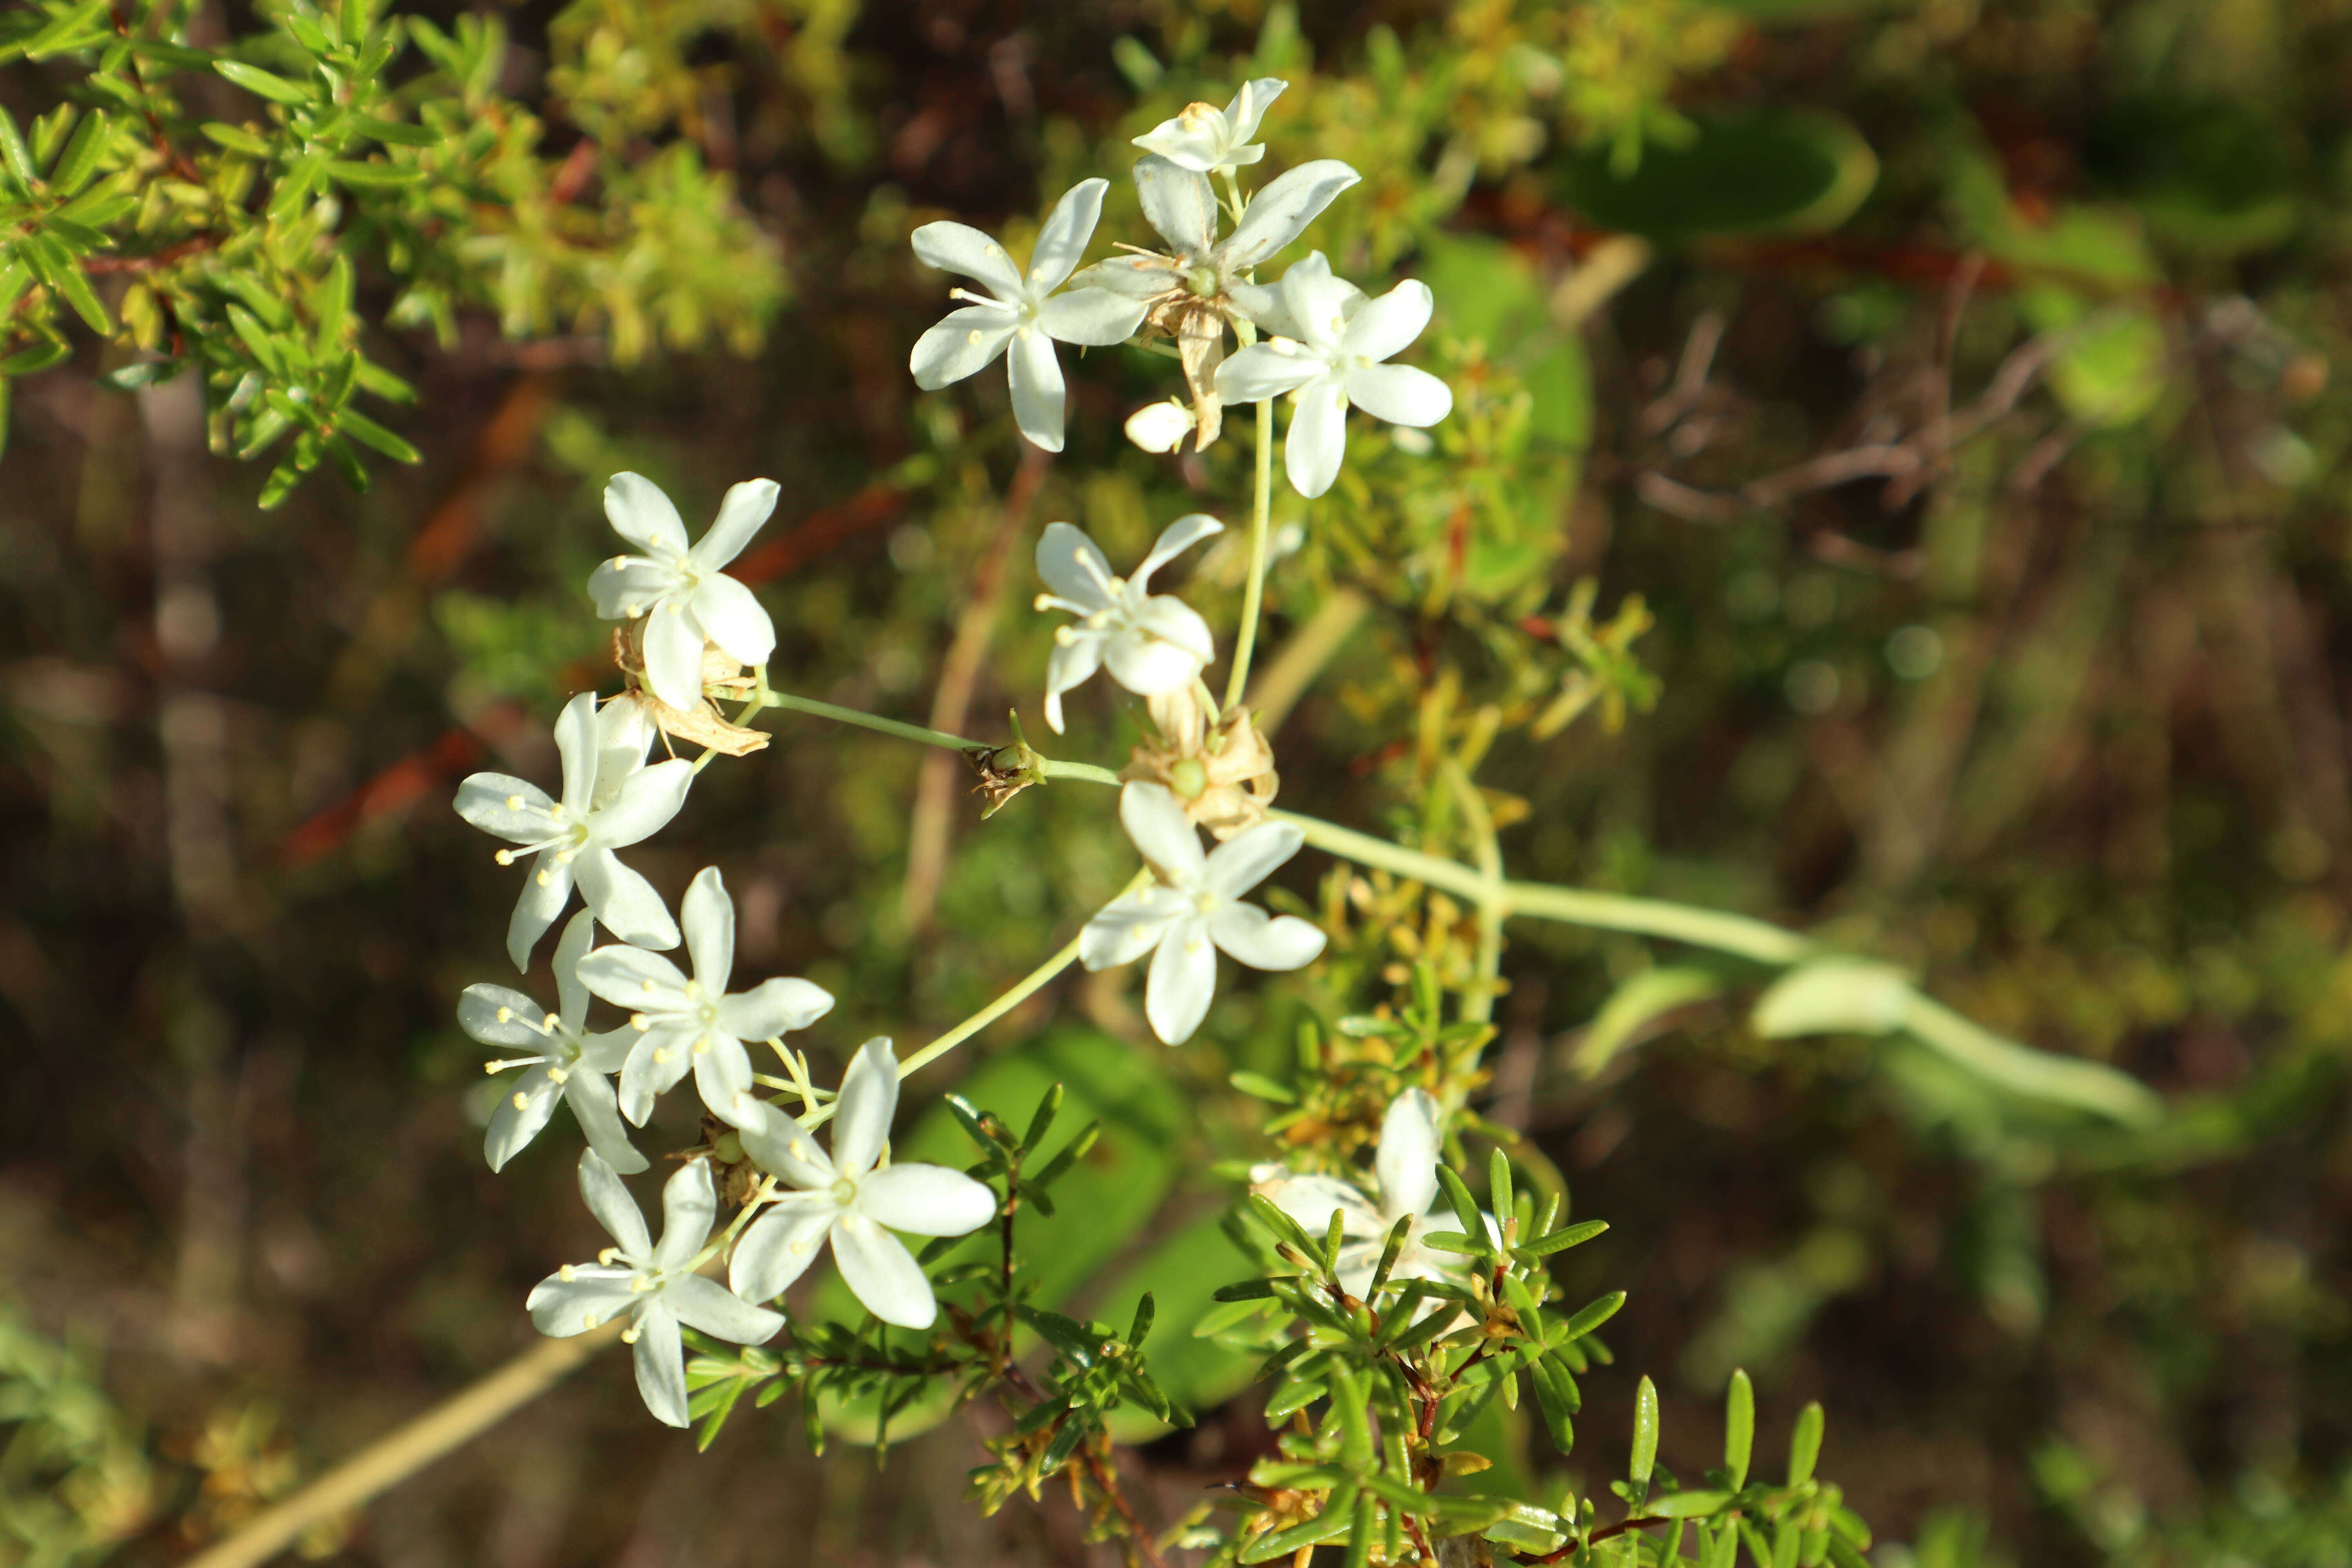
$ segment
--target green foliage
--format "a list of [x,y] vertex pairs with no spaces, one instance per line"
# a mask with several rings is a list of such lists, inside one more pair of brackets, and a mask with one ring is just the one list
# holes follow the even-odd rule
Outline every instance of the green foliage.
[[11,1568],[68,1568],[100,1560],[146,1523],[155,1489],[142,1433],[100,1386],[97,1366],[85,1355],[38,1332],[16,1308],[0,1302],[0,1563]]

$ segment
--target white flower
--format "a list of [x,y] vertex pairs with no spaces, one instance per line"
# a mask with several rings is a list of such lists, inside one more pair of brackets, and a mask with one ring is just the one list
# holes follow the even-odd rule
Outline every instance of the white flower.
[[1192,171],[1206,174],[1254,164],[1264,157],[1264,144],[1246,144],[1256,132],[1265,111],[1287,86],[1280,79],[1258,79],[1245,81],[1229,105],[1222,110],[1206,102],[1195,102],[1147,134],[1133,139],[1133,144]]
[[[666,826],[681,807],[693,774],[692,763],[677,759],[644,768],[642,750],[631,759],[625,725],[619,745],[605,746],[593,692],[572,699],[559,716],[554,731],[563,772],[562,798],[554,801],[534,784],[503,773],[480,773],[463,780],[454,805],[459,815],[474,826],[523,847],[497,852],[500,865],[534,851],[538,858],[511,918],[507,950],[519,970],[527,969],[530,950],[565,906],[576,879],[586,905],[598,921],[624,941],[659,950],[677,945],[679,932],[660,896],[644,877],[619,862],[613,851],[637,843]],[[607,789],[599,754],[609,752],[618,784]]]
[[754,479],[730,488],[717,518],[701,539],[689,547],[678,511],[661,489],[641,476],[625,471],[612,477],[604,494],[607,517],[617,532],[646,553],[616,556],[597,567],[588,587],[601,618],[614,619],[646,617],[643,653],[647,680],[656,697],[672,707],[691,712],[701,704],[703,647],[710,641],[744,665],[761,665],[774,650],[773,623],[747,585],[722,572],[774,510],[779,487],[771,479]]
[[658,1420],[680,1428],[689,1424],[680,1323],[716,1338],[744,1344],[763,1342],[784,1324],[782,1315],[748,1303],[717,1282],[692,1270],[711,1227],[716,1213],[715,1191],[707,1161],[697,1159],[671,1176],[664,1190],[664,1232],[658,1247],[651,1243],[641,1212],[612,1167],[593,1149],[583,1152],[579,1184],[588,1206],[616,1243],[592,1264],[567,1265],[535,1287],[526,1303],[536,1328],[550,1337],[568,1337],[587,1331],[624,1311],[633,1320],[622,1338],[633,1345],[636,1383],[648,1408]]
[[1064,730],[1060,698],[1108,662],[1115,680],[1140,696],[1163,694],[1190,683],[1215,656],[1213,637],[1203,617],[1173,596],[1148,595],[1149,577],[1160,567],[1198,541],[1222,531],[1223,524],[1202,513],[1181,517],[1163,530],[1150,554],[1126,580],[1111,575],[1107,557],[1086,533],[1065,521],[1048,524],[1036,546],[1035,567],[1051,592],[1036,596],[1035,608],[1066,610],[1081,619],[1055,630],[1055,648],[1050,658],[1045,707],[1049,724],[1057,734]]
[[1237,900],[1302,847],[1302,834],[1287,823],[1266,822],[1236,836],[1204,857],[1196,830],[1171,793],[1158,784],[1136,782],[1123,785],[1119,815],[1133,843],[1160,878],[1160,884],[1122,895],[1098,912],[1080,934],[1080,957],[1087,970],[1097,971],[1132,962],[1156,948],[1147,982],[1146,1016],[1158,1037],[1168,1045],[1181,1044],[1198,1027],[1213,996],[1216,947],[1251,967],[1270,971],[1296,970],[1316,959],[1327,939],[1313,924],[1293,916],[1271,917],[1261,908]]
[[706,1108],[730,1124],[754,1114],[752,1067],[743,1041],[769,1039],[811,1025],[832,1007],[834,997],[806,980],[773,978],[747,993],[728,994],[734,952],[734,912],[718,868],[706,867],[691,883],[680,907],[685,940],[696,973],[690,981],[668,960],[629,944],[601,947],[579,962],[579,976],[590,992],[631,1011],[630,1026],[639,1037],[622,1067],[619,1106],[631,1121],[643,1125],[656,1096],[673,1087],[691,1067]]
[[1140,407],[1125,421],[1124,431],[1132,443],[1147,452],[1166,453],[1175,449],[1196,427],[1198,418],[1192,408],[1180,400],[1171,399]]
[[[1390,1276],[1393,1279],[1456,1278],[1464,1266],[1461,1258],[1426,1247],[1423,1238],[1428,1232],[1458,1230],[1458,1218],[1441,1196],[1435,1170],[1442,1147],[1437,1103],[1426,1091],[1413,1088],[1392,1101],[1385,1116],[1375,1156],[1377,1199],[1338,1177],[1297,1173],[1279,1164],[1262,1164],[1252,1170],[1253,1190],[1269,1198],[1314,1238],[1326,1236],[1334,1211],[1341,1215],[1343,1242],[1337,1262],[1342,1288],[1360,1298],[1370,1287],[1390,1232],[1400,1219],[1412,1219]],[[1496,1234],[1491,1217],[1486,1219],[1490,1234]]]
[[785,1194],[740,1239],[730,1267],[730,1282],[737,1293],[751,1300],[772,1300],[799,1278],[828,1241],[845,1282],[877,1319],[900,1327],[922,1331],[935,1321],[936,1302],[929,1282],[913,1257],[890,1231],[933,1237],[963,1235],[988,1222],[997,1212],[995,1195],[989,1187],[957,1171],[919,1163],[875,1167],[887,1140],[898,1094],[897,1065],[888,1038],[869,1039],[845,1073],[839,1092],[830,1158],[797,1122],[761,1101],[762,1117],[741,1131],[742,1143],[755,1163],[799,1190]]
[[1391,424],[1419,427],[1435,424],[1451,412],[1452,394],[1443,380],[1416,368],[1381,363],[1408,346],[1426,326],[1434,303],[1426,284],[1409,279],[1378,299],[1367,299],[1352,286],[1303,262],[1286,274],[1281,286],[1278,320],[1285,334],[1242,350],[1219,367],[1217,395],[1227,402],[1257,402],[1288,392],[1296,407],[1284,445],[1286,473],[1300,495],[1318,498],[1332,485],[1345,457],[1345,411],[1350,404]]
[[1351,167],[1337,160],[1318,160],[1294,168],[1271,182],[1249,202],[1231,236],[1216,240],[1219,207],[1208,176],[1153,153],[1138,161],[1133,173],[1145,216],[1171,248],[1168,254],[1139,252],[1107,259],[1089,268],[1075,280],[1078,285],[1102,288],[1143,304],[1150,329],[1175,339],[1198,423],[1197,447],[1203,448],[1217,437],[1222,417],[1214,382],[1229,322],[1273,293],[1248,281],[1251,270],[1293,241],[1336,196],[1360,178]]
[[513,1090],[501,1099],[486,1132],[485,1155],[493,1172],[499,1170],[534,1138],[549,1120],[559,1097],[569,1103],[590,1144],[616,1172],[633,1173],[647,1168],[647,1159],[632,1147],[617,1112],[614,1093],[606,1075],[618,1071],[635,1036],[626,1027],[591,1036],[582,1031],[590,999],[575,971],[593,938],[593,917],[584,910],[573,917],[558,941],[553,963],[561,1010],[547,1013],[528,996],[502,985],[469,985],[459,1000],[458,1021],[467,1036],[487,1046],[526,1049],[535,1054],[494,1059],[487,1070],[524,1069]]
[[909,367],[919,387],[933,391],[979,372],[1009,348],[1008,373],[1015,419],[1024,436],[1045,451],[1061,451],[1064,442],[1065,384],[1053,342],[1103,347],[1127,340],[1141,321],[1143,307],[1097,288],[1081,287],[1055,295],[1076,267],[1098,221],[1106,181],[1095,177],[1082,182],[1063,196],[1040,229],[1026,272],[1016,268],[1003,247],[986,234],[959,222],[934,222],[919,227],[911,237],[916,255],[928,265],[975,279],[989,291],[982,295],[957,288],[950,297],[969,301],[923,334],[912,350]]

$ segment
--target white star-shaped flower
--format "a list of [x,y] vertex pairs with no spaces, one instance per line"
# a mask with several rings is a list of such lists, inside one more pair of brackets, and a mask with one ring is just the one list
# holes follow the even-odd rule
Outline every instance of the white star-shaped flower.
[[1166,1045],[1181,1044],[1195,1031],[1213,1000],[1216,971],[1215,948],[1260,971],[1289,971],[1311,963],[1324,950],[1326,935],[1307,921],[1293,916],[1276,917],[1240,898],[1297,852],[1304,840],[1297,826],[1268,821],[1238,835],[1204,856],[1196,829],[1172,794],[1158,783],[1131,782],[1121,789],[1120,818],[1134,844],[1160,879],[1160,884],[1121,895],[1098,912],[1080,933],[1080,959],[1090,972],[1123,964],[1156,949],[1147,979],[1145,1016]]
[[1205,102],[1195,102],[1147,134],[1133,139],[1133,144],[1189,170],[1205,174],[1257,163],[1265,154],[1264,144],[1251,143],[1267,108],[1287,87],[1281,79],[1257,79],[1246,81],[1223,110]]
[[910,368],[919,387],[933,391],[979,372],[1009,349],[1008,374],[1016,422],[1024,437],[1043,450],[1059,452],[1064,445],[1065,384],[1054,342],[1108,347],[1132,335],[1144,313],[1140,304],[1090,286],[1056,293],[1078,265],[1098,220],[1107,181],[1096,177],[1082,182],[1061,198],[1040,230],[1026,271],[1015,267],[1004,248],[988,235],[963,224],[943,221],[923,225],[910,237],[916,254],[925,264],[974,279],[988,291],[982,295],[959,288],[950,296],[969,302],[925,332],[911,351]]
[[646,619],[643,651],[647,681],[656,697],[671,707],[691,712],[701,705],[703,649],[708,641],[745,665],[761,666],[773,651],[775,637],[772,619],[747,585],[720,570],[736,558],[773,510],[780,488],[771,479],[756,479],[731,486],[712,525],[690,546],[675,504],[654,484],[640,475],[625,471],[612,477],[604,494],[606,515],[617,532],[645,553],[614,557],[598,566],[589,581],[590,593],[602,619]]
[[[1463,1258],[1425,1246],[1423,1238],[1428,1232],[1458,1230],[1458,1218],[1441,1195],[1436,1172],[1442,1144],[1438,1104],[1426,1091],[1412,1088],[1392,1101],[1385,1115],[1375,1155],[1376,1197],[1335,1176],[1297,1173],[1279,1164],[1261,1164],[1251,1171],[1253,1190],[1269,1198],[1314,1238],[1326,1235],[1334,1211],[1341,1215],[1343,1243],[1337,1261],[1342,1288],[1360,1298],[1369,1288],[1392,1226],[1408,1216],[1412,1220],[1390,1275],[1392,1279],[1459,1278]],[[1497,1234],[1490,1217],[1486,1221],[1490,1234]]]
[[752,1114],[752,1069],[745,1040],[766,1040],[810,1026],[832,1007],[834,997],[805,979],[774,978],[742,994],[727,992],[735,952],[734,912],[719,869],[708,867],[695,878],[680,905],[685,941],[696,973],[690,980],[669,960],[631,945],[609,945],[589,953],[579,964],[579,979],[594,994],[631,1011],[630,1028],[637,1037],[622,1067],[619,1105],[632,1122],[643,1125],[656,1099],[692,1069],[706,1108],[730,1124]]
[[1150,552],[1127,579],[1112,575],[1106,555],[1084,531],[1064,521],[1048,524],[1035,550],[1035,568],[1051,591],[1034,599],[1037,610],[1064,610],[1081,618],[1055,630],[1055,648],[1049,660],[1045,711],[1055,732],[1063,732],[1061,698],[1107,663],[1115,680],[1139,696],[1160,695],[1189,684],[1215,656],[1212,634],[1202,616],[1174,596],[1148,594],[1150,574],[1192,544],[1223,531],[1223,524],[1202,513],[1180,518],[1163,530]]
[[[624,941],[659,950],[677,945],[680,934],[662,899],[644,877],[621,863],[613,851],[635,844],[665,826],[679,811],[693,776],[693,764],[679,759],[643,767],[643,750],[629,752],[632,733],[625,724],[618,742],[608,747],[593,693],[583,693],[562,710],[553,731],[562,765],[562,795],[557,801],[533,784],[504,773],[477,773],[462,782],[454,805],[465,821],[522,847],[497,852],[500,865],[534,852],[537,858],[510,921],[507,950],[519,970],[527,970],[530,950],[565,906],[575,879],[595,920]],[[602,762],[607,758],[619,778],[609,784]]]
[[845,1282],[877,1319],[900,1327],[922,1331],[936,1320],[936,1300],[921,1268],[892,1231],[929,1237],[961,1236],[988,1222],[998,1211],[992,1189],[958,1171],[919,1163],[876,1167],[888,1137],[899,1090],[896,1059],[887,1037],[868,1040],[845,1075],[838,1096],[830,1158],[798,1122],[761,1101],[762,1117],[741,1131],[742,1144],[755,1163],[797,1189],[783,1194],[740,1239],[730,1265],[730,1282],[737,1294],[752,1300],[772,1300],[803,1273],[820,1248],[829,1244]]
[[630,1174],[646,1169],[647,1160],[632,1146],[617,1112],[614,1091],[606,1075],[618,1072],[635,1037],[627,1027],[591,1036],[583,1031],[590,997],[576,971],[593,937],[593,917],[584,910],[573,916],[558,941],[553,962],[560,1008],[548,1013],[527,995],[507,987],[486,984],[468,986],[460,998],[457,1019],[467,1036],[485,1045],[530,1051],[530,1055],[499,1058],[488,1064],[490,1073],[522,1069],[514,1088],[499,1100],[486,1134],[485,1154],[491,1170],[498,1171],[535,1137],[550,1119],[559,1098],[570,1105],[590,1144],[615,1171]]
[[670,1426],[685,1427],[689,1420],[680,1324],[732,1343],[763,1343],[783,1325],[783,1315],[747,1303],[722,1285],[692,1270],[715,1219],[716,1197],[708,1163],[698,1158],[674,1173],[664,1189],[664,1233],[658,1245],[652,1244],[639,1207],[612,1167],[592,1148],[582,1154],[579,1184],[588,1207],[616,1242],[592,1264],[567,1265],[535,1287],[526,1303],[534,1324],[545,1336],[568,1337],[587,1331],[625,1312],[633,1320],[622,1338],[632,1344],[638,1388],[653,1415]]
[[1280,288],[1278,323],[1285,334],[1243,349],[1223,363],[1217,374],[1217,395],[1225,402],[1257,402],[1288,393],[1295,409],[1285,441],[1286,470],[1296,490],[1309,499],[1325,493],[1336,479],[1346,452],[1345,413],[1350,405],[1394,425],[1423,428],[1443,420],[1452,409],[1452,392],[1441,379],[1417,368],[1382,363],[1412,343],[1428,323],[1434,303],[1426,284],[1409,279],[1375,300],[1329,274],[1328,266],[1302,263],[1286,274]]

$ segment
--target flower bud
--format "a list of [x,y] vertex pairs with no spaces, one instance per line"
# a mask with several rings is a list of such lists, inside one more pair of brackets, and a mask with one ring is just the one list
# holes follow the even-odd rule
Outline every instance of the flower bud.
[[1129,417],[1124,426],[1129,438],[1140,448],[1156,454],[1172,451],[1195,428],[1196,419],[1193,411],[1182,403],[1172,399],[1145,405]]

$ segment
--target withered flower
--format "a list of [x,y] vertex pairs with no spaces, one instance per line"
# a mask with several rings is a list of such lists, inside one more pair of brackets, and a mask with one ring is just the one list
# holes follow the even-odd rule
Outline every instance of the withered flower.
[[1197,685],[1148,699],[1159,741],[1136,746],[1120,779],[1162,784],[1177,800],[1190,820],[1224,842],[1259,824],[1279,789],[1270,744],[1255,729],[1247,710],[1237,705],[1211,724]]
[[[670,738],[740,757],[766,747],[771,738],[764,732],[728,722],[706,696],[688,710],[674,707],[653,693],[644,668],[642,645],[643,617],[615,630],[613,641],[614,660],[629,682],[629,689],[606,705],[634,704],[650,722]],[[701,679],[703,687],[749,693],[756,683],[744,666],[714,643],[708,643],[702,652]]]

